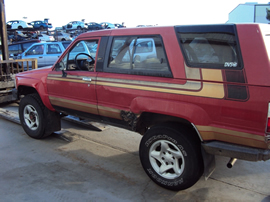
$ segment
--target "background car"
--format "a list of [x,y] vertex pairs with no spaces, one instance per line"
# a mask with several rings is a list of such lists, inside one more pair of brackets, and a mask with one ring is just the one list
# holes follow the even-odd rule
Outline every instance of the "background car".
[[56,41],[71,41],[72,39],[70,36],[70,34],[62,32],[58,32],[60,31],[57,32],[53,32],[55,33],[51,34],[54,38]]
[[[46,66],[53,65],[59,57],[69,45],[72,42],[65,41],[63,42],[47,42],[35,43],[30,46],[26,51],[18,56],[19,59],[36,58],[38,62],[38,68]],[[26,63],[24,63],[24,67],[26,67]]]
[[37,36],[40,41],[49,41],[47,42],[51,41],[55,41],[55,38],[52,36],[51,36],[44,34],[38,34]]
[[81,21],[73,21],[69,22],[66,26],[65,24],[64,29],[68,30],[77,29],[81,30],[82,29],[87,29],[87,25],[85,25],[85,23]]
[[12,43],[22,41],[28,40],[28,36],[23,34],[24,33],[20,33],[16,31],[17,32],[13,32],[15,33],[9,35],[8,38],[8,40]]
[[101,24],[100,24],[93,22],[89,22],[91,23],[87,23],[88,29],[89,30],[97,30],[104,29]]
[[52,28],[52,24],[50,23],[48,23],[44,21],[32,21],[30,24],[32,25],[34,29],[39,29],[43,30],[44,29],[48,29]]
[[[19,42],[13,43],[8,45],[9,57],[9,58],[18,59],[17,57],[18,55],[23,53],[26,49],[32,45],[32,44],[40,42],[40,40],[34,39],[32,40],[27,40]],[[2,51],[0,48],[0,55],[2,55]]]
[[20,42],[15,43],[8,45],[9,56],[14,59],[17,59],[17,57],[20,53],[21,54],[28,48],[33,44],[35,43],[39,43],[41,41],[37,39],[32,39],[34,40],[27,40]]
[[104,29],[115,29],[116,28],[114,24],[106,22],[101,22],[103,23],[100,23]]
[[18,20],[12,20],[14,21],[10,21],[6,23],[7,27],[7,29],[20,29],[29,28],[33,28],[33,26],[29,23],[24,22],[26,21]]
[[114,23],[115,27],[120,28],[126,28],[126,26],[119,24],[116,23],[115,25]]

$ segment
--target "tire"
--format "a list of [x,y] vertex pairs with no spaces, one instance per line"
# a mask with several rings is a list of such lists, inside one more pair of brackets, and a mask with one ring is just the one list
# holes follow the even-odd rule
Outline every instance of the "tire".
[[180,128],[177,129],[174,125],[162,125],[158,126],[154,126],[147,131],[141,140],[139,152],[141,163],[146,173],[154,182],[160,186],[170,190],[177,191],[186,189],[194,185],[199,180],[203,173],[203,162],[201,152],[200,142],[197,137],[196,138],[191,130]]
[[81,26],[78,26],[77,29],[80,30],[82,29]]
[[49,134],[46,133],[46,123],[47,121],[45,117],[44,112],[45,107],[42,102],[38,94],[30,94],[30,95],[26,95],[20,102],[19,107],[19,116],[21,123],[22,126],[25,132],[31,137],[37,139],[41,139],[49,135]]
[[23,29],[23,27],[22,26],[18,26],[18,29]]

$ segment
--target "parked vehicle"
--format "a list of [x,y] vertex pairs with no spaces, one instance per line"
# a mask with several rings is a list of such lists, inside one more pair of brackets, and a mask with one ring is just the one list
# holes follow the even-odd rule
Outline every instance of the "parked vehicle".
[[100,24],[93,22],[89,22],[91,23],[87,23],[88,29],[89,30],[97,30],[104,29],[101,24]]
[[116,28],[114,24],[106,22],[101,22],[103,23],[100,23],[104,30],[105,29],[115,29]]
[[[139,154],[143,169],[154,182],[165,188],[176,191],[186,189],[194,185],[203,175],[208,178],[215,169],[215,155],[231,157],[227,167],[232,167],[237,159],[252,161],[270,160],[270,62],[270,54],[268,49],[269,25],[257,24],[248,24],[196,25],[116,29],[82,33],[77,37],[52,67],[18,74],[16,76],[17,98],[21,98],[19,108],[19,113],[21,124],[26,133],[32,138],[41,139],[61,129],[61,117],[71,115],[86,119],[100,121],[137,132],[143,136],[139,148]],[[85,44],[89,53],[85,52]]]
[[[69,41],[65,41],[61,42],[44,42],[32,44],[25,52],[19,55],[18,54],[18,59],[36,58],[38,62],[38,68],[50,65],[53,65],[55,62],[68,46],[71,42]],[[26,66],[26,63],[23,65]]]
[[13,43],[15,42],[24,41],[29,39],[28,36],[27,36],[23,34],[19,34],[16,32],[15,31],[14,35],[10,35],[8,38],[9,41]]
[[52,36],[53,36],[56,41],[71,41],[72,39],[70,36],[70,34],[62,32],[54,32]]
[[32,21],[30,24],[32,25],[34,29],[38,29],[42,30],[47,29],[51,29],[52,28],[52,24],[50,23],[49,23],[42,21]]
[[44,34],[38,34],[37,36],[40,41],[46,41],[44,42],[48,41],[46,42],[55,41],[55,38],[52,36],[51,36]]
[[126,26],[119,24],[115,24],[113,25],[117,28],[126,28]]
[[17,59],[19,59],[16,57],[20,54],[21,54],[28,48],[33,44],[35,43],[39,43],[41,41],[37,39],[32,39],[34,40],[27,40],[19,42],[18,42],[11,44],[8,45],[8,49],[10,57],[10,58]]
[[29,23],[24,22],[26,21],[18,20],[12,20],[14,21],[10,21],[6,23],[7,25],[7,29],[20,29],[29,28],[33,28],[33,26]]
[[87,26],[84,22],[80,21],[72,21],[70,22],[66,25],[63,27],[67,30],[71,30],[76,29],[80,30],[83,29],[87,29]]

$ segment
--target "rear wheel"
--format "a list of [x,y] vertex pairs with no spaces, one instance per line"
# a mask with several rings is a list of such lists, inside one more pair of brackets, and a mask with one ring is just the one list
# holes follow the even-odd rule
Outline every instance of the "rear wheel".
[[27,95],[20,101],[19,110],[19,115],[21,123],[22,126],[25,132],[31,137],[36,139],[40,139],[45,137],[49,135],[46,131],[46,122],[48,122],[46,118],[44,113],[45,107],[42,102],[40,98],[37,94],[29,94],[31,95]]
[[203,162],[200,147],[200,142],[189,129],[178,128],[171,125],[163,125],[159,126],[155,126],[148,130],[143,137],[140,144],[140,159],[143,167],[148,176],[157,184],[167,189],[173,190],[175,191],[187,189],[196,183],[202,175],[203,171]]

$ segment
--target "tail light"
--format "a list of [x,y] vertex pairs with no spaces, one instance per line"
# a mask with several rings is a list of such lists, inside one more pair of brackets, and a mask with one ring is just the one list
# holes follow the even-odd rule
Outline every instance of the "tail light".
[[269,133],[270,133],[270,102],[268,105],[268,111],[267,124],[266,132]]

